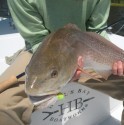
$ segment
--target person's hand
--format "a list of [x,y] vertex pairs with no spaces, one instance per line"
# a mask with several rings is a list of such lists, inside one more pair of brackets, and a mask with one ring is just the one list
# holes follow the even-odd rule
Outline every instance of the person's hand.
[[118,61],[114,63],[112,67],[112,73],[115,75],[119,75],[120,76],[124,75],[124,63],[122,61]]

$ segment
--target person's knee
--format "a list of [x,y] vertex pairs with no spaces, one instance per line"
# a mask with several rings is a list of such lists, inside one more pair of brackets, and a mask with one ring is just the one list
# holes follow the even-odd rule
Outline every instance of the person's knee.
[[[0,75],[0,82],[2,82],[8,79],[12,76],[16,76],[26,71],[25,70],[25,69],[28,64],[29,63],[32,56],[32,54],[27,51],[22,51],[14,60],[12,64]],[[23,78],[22,76],[19,80],[18,78],[18,81],[24,81],[25,79],[24,75]]]

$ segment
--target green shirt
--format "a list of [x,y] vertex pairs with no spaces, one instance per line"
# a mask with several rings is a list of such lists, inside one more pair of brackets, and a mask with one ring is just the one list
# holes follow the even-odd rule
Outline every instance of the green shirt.
[[46,36],[50,33],[55,31],[59,28],[69,23],[73,23],[75,24],[84,31],[92,31],[94,32],[106,26],[106,22],[108,18],[110,6],[110,0],[8,0],[8,3],[11,14],[15,24],[18,30],[22,36],[25,40],[27,49],[31,49],[34,51],[41,42],[45,36]]

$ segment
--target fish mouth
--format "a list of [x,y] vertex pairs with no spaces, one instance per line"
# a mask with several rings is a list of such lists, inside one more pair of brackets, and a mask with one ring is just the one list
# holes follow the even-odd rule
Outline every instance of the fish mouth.
[[27,93],[27,95],[32,104],[36,107],[40,107],[38,106],[45,104],[43,103],[51,102],[49,101],[54,99],[54,101],[58,93],[60,93],[60,90],[51,90],[43,93]]
[[56,96],[58,94],[52,94],[54,95],[50,95],[36,96],[32,96],[28,95],[29,98],[32,103],[36,106],[40,105],[40,104],[45,102]]

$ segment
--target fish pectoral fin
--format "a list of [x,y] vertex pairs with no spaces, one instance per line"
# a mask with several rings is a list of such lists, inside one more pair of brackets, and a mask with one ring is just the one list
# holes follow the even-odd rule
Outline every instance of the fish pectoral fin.
[[86,82],[91,79],[90,78],[90,77],[84,75],[82,76],[78,79],[78,83],[82,83],[81,84]]
[[78,70],[79,70],[83,73],[82,74],[79,80],[78,81],[82,82],[86,82],[87,80],[92,79],[102,82],[102,80],[98,79],[103,77],[97,73],[92,69],[88,69],[86,70],[82,69],[79,65]]
[[108,77],[113,73],[110,71],[99,71],[99,73],[102,77],[103,78],[106,80],[108,79]]

